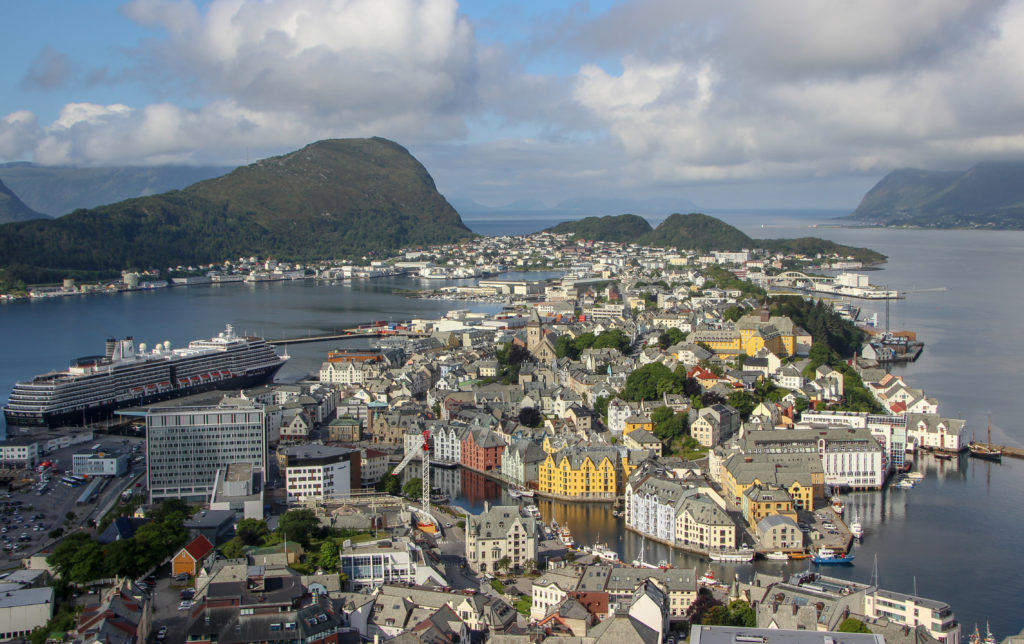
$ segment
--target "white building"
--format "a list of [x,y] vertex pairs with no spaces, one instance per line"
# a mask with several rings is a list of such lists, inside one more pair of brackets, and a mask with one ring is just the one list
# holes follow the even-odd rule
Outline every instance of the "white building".
[[865,595],[865,612],[867,616],[875,619],[884,617],[897,624],[912,627],[923,626],[936,639],[947,644],[960,644],[961,636],[961,628],[950,606],[943,602],[881,589],[869,592]]
[[[311,498],[320,500],[324,499],[343,498],[351,496],[353,478],[359,467],[359,451],[355,449],[310,444],[290,447],[285,450],[286,465],[285,470],[287,497],[289,502],[300,502]],[[358,477],[355,482],[360,485],[361,481]]]
[[264,414],[261,408],[251,404],[212,406],[152,408],[146,414],[147,484],[151,499],[172,498],[207,500],[212,492],[218,470],[234,463],[249,463],[266,471],[267,447],[264,426]]
[[652,536],[668,543],[675,543],[676,533],[676,505],[689,485],[660,476],[643,476],[638,479],[631,477],[625,489],[625,521],[626,525],[646,535]]
[[749,454],[762,453],[816,453],[821,461],[826,485],[855,489],[880,489],[884,483],[887,472],[885,450],[867,428],[833,428],[815,429],[769,430],[750,432],[741,441],[742,451]]
[[264,515],[264,473],[250,463],[234,463],[218,470],[208,508],[212,511],[234,511],[239,519],[253,519],[262,520]]
[[497,563],[507,557],[510,563],[509,568],[521,567],[528,561],[536,562],[537,552],[537,528],[535,519],[521,516],[518,506],[497,506],[491,507],[485,502],[483,514],[469,516],[466,525],[466,558],[471,568],[483,572],[490,572],[496,570]]
[[435,567],[419,548],[406,537],[392,540],[381,540],[353,545],[344,549],[340,555],[341,561],[341,572],[347,575],[354,589],[379,586],[386,583],[411,583],[417,585],[429,584],[443,587],[448,585],[442,570]]
[[52,587],[43,587],[15,590],[10,590],[0,594],[0,640],[5,640],[23,637],[27,637],[33,629],[44,626],[53,615],[54,599],[54,591]]
[[0,442],[0,465],[8,467],[34,468],[39,461],[40,449],[38,441],[34,439],[19,437],[14,437]]
[[119,447],[97,444],[89,449],[74,453],[72,457],[73,466],[72,470],[74,475],[81,476],[107,476],[114,477],[121,476],[127,473],[130,454]]
[[448,424],[441,424],[436,427],[432,435],[433,444],[431,457],[433,462],[456,463],[461,462],[461,443],[469,429],[463,426]]

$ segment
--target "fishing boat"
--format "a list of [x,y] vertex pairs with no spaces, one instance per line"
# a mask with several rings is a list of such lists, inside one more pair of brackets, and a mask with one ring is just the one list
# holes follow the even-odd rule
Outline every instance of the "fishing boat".
[[853,537],[860,539],[864,536],[864,530],[862,524],[856,516],[849,526],[850,531]]
[[710,568],[705,572],[706,573],[697,580],[700,585],[712,586],[717,585],[717,581],[715,577],[714,572]]
[[940,460],[947,461],[952,460],[953,456],[950,454],[942,452],[933,453],[934,458]]
[[797,553],[790,553],[790,559],[797,560],[801,560],[811,558],[812,555],[805,552],[801,552]]
[[787,561],[791,558],[787,553],[780,551],[775,551],[767,554],[765,559],[776,561]]
[[713,550],[709,551],[709,558],[713,561],[728,563],[743,563],[752,561],[756,552],[750,548],[739,548],[737,549],[727,549]]
[[820,565],[848,565],[853,563],[854,555],[847,553],[845,554],[831,548],[819,548],[812,558],[813,563]]
[[608,548],[607,544],[595,544],[591,550],[592,554],[596,557],[608,563],[617,563],[620,561],[618,553]]
[[992,445],[991,440],[991,423],[989,418],[987,429],[987,442],[983,444],[973,440],[969,442],[968,447],[970,456],[978,459],[1001,462],[1002,454],[1002,450]]
[[926,477],[923,473],[916,471],[905,474],[907,478],[917,481],[923,480]]
[[838,494],[835,494],[831,500],[831,507],[837,514],[841,516],[844,511],[844,507]]
[[557,529],[557,533],[559,538],[562,542],[567,548],[572,548],[575,544],[573,537],[569,529],[568,524]]

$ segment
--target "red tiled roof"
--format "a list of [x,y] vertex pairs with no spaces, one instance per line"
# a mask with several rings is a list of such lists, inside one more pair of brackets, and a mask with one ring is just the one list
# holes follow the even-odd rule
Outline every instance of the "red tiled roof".
[[201,534],[183,548],[194,560],[199,561],[203,559],[214,549],[214,545],[204,536]]

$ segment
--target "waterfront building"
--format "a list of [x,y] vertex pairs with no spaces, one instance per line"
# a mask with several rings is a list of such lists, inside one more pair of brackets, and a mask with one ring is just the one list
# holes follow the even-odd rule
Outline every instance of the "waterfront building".
[[461,463],[461,446],[469,431],[466,425],[443,423],[437,426],[432,435],[433,448],[431,456],[432,462],[447,464]]
[[556,453],[550,453],[538,468],[539,488],[541,492],[567,497],[614,500],[617,490],[617,462],[620,458],[619,451],[612,447],[588,447],[579,446],[564,449]]
[[382,369],[374,362],[347,361],[341,362],[328,361],[321,364],[318,375],[320,382],[349,386],[356,385],[361,385],[369,381],[381,377]]
[[502,456],[506,448],[506,444],[499,434],[488,429],[481,427],[469,431],[461,443],[461,463],[467,467],[480,471],[500,470],[502,462]]
[[755,523],[751,523],[761,548],[776,550],[797,549],[803,549],[803,533],[801,532],[794,516],[779,514],[770,514]]
[[[807,410],[801,416],[801,421],[796,428],[806,429],[836,427],[867,428],[885,450],[888,467],[899,468],[904,464],[906,451],[913,448],[914,437],[910,436],[908,429],[908,415],[884,414],[871,414],[864,412],[832,411],[817,411]],[[959,432],[954,435],[959,445]]]
[[207,500],[212,492],[218,471],[234,463],[248,463],[266,472],[267,451],[263,409],[251,404],[239,405],[151,408],[146,415],[147,483],[151,502],[163,498]]
[[624,497],[624,517],[626,526],[646,535],[651,536],[670,544],[675,542],[676,531],[675,529],[677,506],[684,493],[693,486],[682,481],[664,476],[651,475],[638,472],[627,481]]
[[468,516],[466,526],[466,558],[470,567],[477,571],[486,572],[496,571],[498,562],[507,557],[510,563],[509,568],[523,567],[528,561],[537,562],[537,527],[535,518],[521,516],[518,506],[491,506],[486,502],[482,514]]
[[740,440],[741,450],[745,455],[758,454],[784,455],[801,453],[818,455],[824,474],[824,483],[831,486],[853,489],[880,489],[884,483],[886,473],[884,449],[866,428],[860,429],[833,428],[818,430],[767,430],[750,432]]
[[361,484],[360,463],[360,452],[355,449],[311,444],[289,447],[284,450],[287,499],[291,502],[300,502],[310,499],[320,500],[350,497],[352,489],[358,489]]
[[503,453],[501,468],[502,475],[508,481],[516,485],[527,487],[538,480],[539,464],[545,460],[546,454],[540,446],[528,439],[518,439]]
[[341,572],[347,576],[354,591],[367,587],[377,587],[387,583],[412,583],[418,585],[436,585],[442,587],[448,585],[443,570],[419,547],[407,538],[401,537],[357,544],[346,547],[340,555],[341,563]]
[[926,449],[954,452],[959,452],[965,448],[963,436],[966,423],[961,419],[946,418],[933,414],[908,413],[906,417],[908,438],[915,446]]
[[685,496],[680,500],[676,511],[675,528],[675,543],[679,546],[692,550],[705,551],[734,548],[738,542],[738,532],[736,524],[725,511],[723,502],[714,496],[710,489],[706,488]]

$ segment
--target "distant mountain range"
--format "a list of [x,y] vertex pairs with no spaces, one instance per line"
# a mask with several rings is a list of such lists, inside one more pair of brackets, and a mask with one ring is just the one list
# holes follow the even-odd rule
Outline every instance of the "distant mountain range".
[[181,189],[200,181],[224,175],[231,171],[233,167],[164,165],[152,166],[98,167],[45,166],[29,163],[0,163],[0,179],[32,209],[46,216],[58,217],[81,208],[91,208],[124,200]]
[[887,257],[870,249],[846,246],[827,240],[811,237],[792,239],[753,239],[738,229],[714,217],[699,213],[683,214],[676,213],[671,215],[653,229],[647,221],[640,217],[630,214],[615,216],[593,217],[563,222],[546,230],[553,233],[572,234],[575,238],[599,241],[615,241],[636,243],[657,247],[704,251],[717,250],[726,251],[759,248],[775,252],[810,255],[834,253],[854,258],[866,264],[882,263]]
[[640,215],[660,215],[666,212],[691,211],[698,208],[693,202],[682,198],[664,198],[660,197],[643,199],[590,197],[577,197],[564,200],[549,208],[544,202],[534,199],[523,199],[499,206],[487,206],[470,199],[452,198],[451,202],[461,214],[497,214],[515,212],[547,213],[553,215],[587,214],[598,216],[628,212]]
[[35,211],[29,207],[12,191],[0,179],[0,223],[14,222],[42,218],[46,216]]
[[888,226],[905,226],[939,228],[973,228],[1024,229],[1024,162],[987,162],[978,164],[964,172],[941,172],[913,169],[896,170],[888,174],[869,191],[849,219],[859,223]]
[[320,141],[283,156],[269,158],[180,190],[77,211],[57,219],[12,223],[0,226],[0,267],[8,267],[8,276],[30,283],[50,282],[74,272],[83,276],[132,268],[164,268],[177,265],[215,262],[235,257],[254,255],[296,260],[354,256],[393,251],[404,246],[453,242],[475,236],[437,189],[427,170],[403,147],[383,138]]

